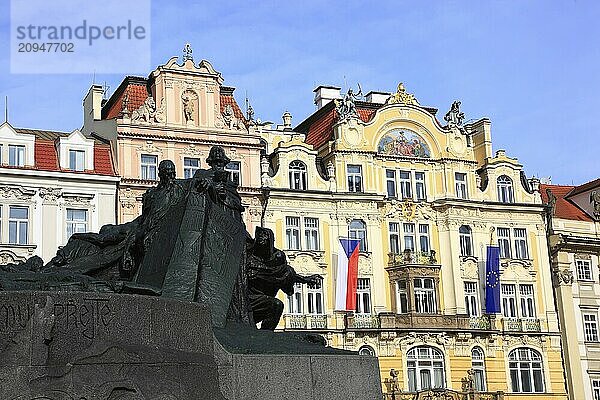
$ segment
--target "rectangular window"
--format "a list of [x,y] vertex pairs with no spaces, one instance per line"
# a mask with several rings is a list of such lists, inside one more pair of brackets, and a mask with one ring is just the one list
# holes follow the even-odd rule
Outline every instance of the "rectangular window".
[[141,179],[146,180],[157,180],[157,171],[158,157],[155,155],[141,155]]
[[408,312],[408,295],[406,281],[404,280],[396,281],[397,295],[397,313],[401,314]]
[[435,291],[434,280],[431,278],[414,278],[414,285],[415,309],[416,313],[436,313],[436,308]]
[[599,340],[598,333],[598,329],[597,314],[585,313],[584,315],[583,313],[584,329],[585,342],[598,342]]
[[397,197],[396,188],[396,174],[395,170],[388,170],[390,169],[386,170],[386,177],[387,197],[390,198],[395,198]]
[[84,233],[88,231],[87,222],[87,210],[83,209],[67,209],[66,232],[67,238],[66,236],[67,241],[74,233]]
[[426,200],[425,172],[415,172],[415,185],[416,199],[419,200]]
[[347,170],[348,188],[349,192],[363,192],[362,177],[362,167],[359,165],[347,165]]
[[84,171],[85,167],[85,151],[81,150],[69,150],[69,169],[75,171]]
[[10,206],[9,211],[9,243],[14,244],[28,244],[28,208],[26,207]]
[[593,400],[600,400],[600,379],[593,379],[592,382],[593,396],[594,396]]
[[521,318],[535,318],[536,314],[535,307],[533,285],[529,284],[520,284],[519,287],[519,294],[521,306]]
[[403,225],[404,237],[404,249],[406,250],[408,249],[412,251],[415,251],[415,224],[413,223],[404,223]]
[[395,222],[390,222],[389,225],[389,231],[390,251],[391,253],[398,254],[400,253],[399,234],[399,223]]
[[319,222],[318,218],[308,217],[304,217],[304,229],[306,249],[309,250],[319,250]]
[[402,199],[411,198],[412,198],[412,191],[411,172],[409,171],[399,171],[399,180],[400,192]]
[[302,314],[303,310],[302,297],[302,283],[294,283],[294,292],[292,295],[288,295],[288,307],[289,313],[294,314]]
[[357,282],[356,305],[356,313],[365,314],[370,314],[371,312],[370,284],[370,278],[358,278]]
[[308,314],[324,314],[323,299],[322,284],[322,280],[318,280],[315,284],[307,284],[308,308]]
[[593,280],[592,273],[591,264],[589,260],[575,260],[576,264],[577,274],[578,280],[585,281],[591,281]]
[[466,309],[467,314],[471,317],[475,317],[479,316],[479,297],[478,293],[477,282],[464,282],[465,303]]
[[517,317],[516,298],[515,284],[501,284],[501,288],[502,310],[503,316],[509,318],[513,318]]
[[511,249],[510,232],[510,228],[497,228],[497,233],[498,243],[500,250],[500,258],[511,258]]
[[230,177],[229,175],[230,180],[236,184],[237,186],[241,185],[241,163],[238,161],[232,161],[225,166],[225,170],[229,172]]
[[472,236],[472,232],[469,226],[464,225],[459,228],[459,239],[461,256],[473,256]]
[[300,237],[300,217],[291,217],[287,216],[286,219],[286,237],[287,249],[292,250],[298,250],[301,248]]
[[455,178],[456,196],[459,198],[463,199],[467,199],[468,197],[467,186],[466,173],[462,173],[456,172],[455,174]]
[[200,169],[200,163],[199,159],[195,158],[186,158],[188,157],[184,158],[184,179],[188,179],[193,177],[196,171]]
[[25,150],[25,146],[21,145],[9,145],[9,166],[16,166],[20,167],[24,166]]
[[429,253],[430,248],[429,243],[429,225],[425,224],[419,224],[419,237],[420,251],[424,253]]
[[529,259],[526,233],[526,229],[520,228],[515,228],[514,231],[515,254],[515,258],[520,259]]

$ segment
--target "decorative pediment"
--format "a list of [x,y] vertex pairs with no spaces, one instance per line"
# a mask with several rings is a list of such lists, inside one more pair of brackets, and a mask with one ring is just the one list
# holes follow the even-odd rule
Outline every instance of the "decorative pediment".
[[0,186],[0,199],[29,200],[36,194],[35,190],[30,189],[19,186]]
[[385,134],[380,140],[377,147],[378,154],[387,155],[408,157],[427,158],[431,158],[431,151],[429,147],[422,137],[416,133],[407,129],[393,129]]

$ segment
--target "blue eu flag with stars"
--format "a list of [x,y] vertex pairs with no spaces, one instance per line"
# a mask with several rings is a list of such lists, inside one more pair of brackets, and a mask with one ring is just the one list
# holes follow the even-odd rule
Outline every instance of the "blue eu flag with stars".
[[486,291],[485,295],[486,299],[486,311],[488,314],[499,313],[501,312],[500,299],[500,280],[499,261],[500,259],[499,254],[500,250],[498,246],[487,246],[486,271]]

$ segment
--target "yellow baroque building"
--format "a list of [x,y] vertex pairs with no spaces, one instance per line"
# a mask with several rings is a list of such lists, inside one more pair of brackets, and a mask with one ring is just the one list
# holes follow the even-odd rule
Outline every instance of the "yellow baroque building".
[[[400,84],[396,94],[370,92],[362,102],[350,92],[342,97],[339,88],[322,85],[315,90],[316,111],[292,130],[290,114],[284,114],[284,124],[273,129],[261,126],[252,128],[267,142],[268,153],[261,160],[262,222],[274,230],[278,247],[285,250],[291,265],[301,274],[320,274],[323,278],[321,285],[298,285],[293,296],[280,295],[286,306],[279,330],[323,333],[330,345],[379,357],[383,389],[391,399],[439,398],[512,399],[562,399],[567,398],[559,329],[545,231],[545,211],[537,178],[527,179],[520,163],[502,150],[492,151],[490,121],[485,118],[463,125],[463,117],[456,102],[440,124],[434,108],[424,107]],[[334,310],[338,238],[361,238],[356,310]],[[485,309],[486,274],[485,251],[491,241],[501,247],[500,278],[502,313],[488,314]]]

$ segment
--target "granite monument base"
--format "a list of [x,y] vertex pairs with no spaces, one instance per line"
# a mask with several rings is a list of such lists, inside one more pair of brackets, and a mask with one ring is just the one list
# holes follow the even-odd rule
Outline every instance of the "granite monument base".
[[4,400],[135,400],[332,399],[382,399],[377,358],[361,356],[304,342],[298,336],[256,331],[248,327],[232,326],[213,331],[209,309],[206,305],[145,296],[76,292],[0,292],[0,398]]

